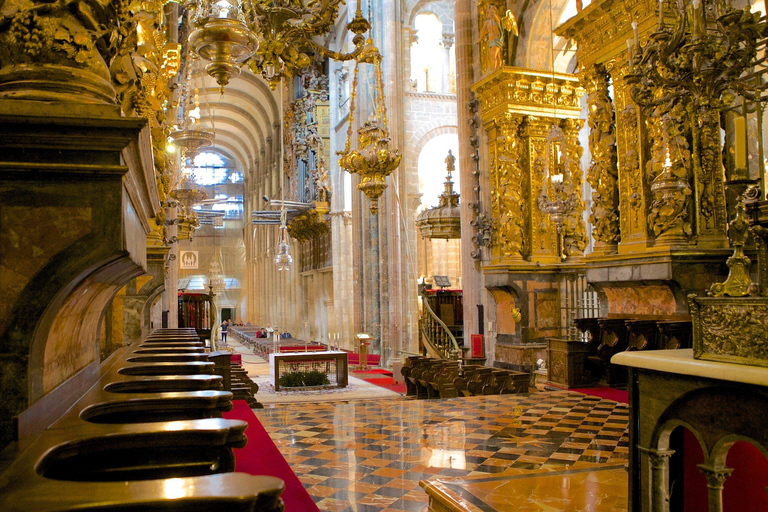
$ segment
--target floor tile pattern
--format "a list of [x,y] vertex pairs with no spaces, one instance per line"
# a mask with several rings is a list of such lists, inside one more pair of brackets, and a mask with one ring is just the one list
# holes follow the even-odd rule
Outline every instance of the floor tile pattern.
[[628,410],[626,405],[580,394],[561,391],[526,395],[505,395],[436,400],[388,400],[287,404],[255,411],[267,431],[321,510],[336,512],[387,512],[420,511],[427,505],[427,496],[419,486],[418,481],[438,476],[463,476],[500,473],[510,468],[536,469],[543,465],[565,467],[578,463],[626,462],[628,455]]

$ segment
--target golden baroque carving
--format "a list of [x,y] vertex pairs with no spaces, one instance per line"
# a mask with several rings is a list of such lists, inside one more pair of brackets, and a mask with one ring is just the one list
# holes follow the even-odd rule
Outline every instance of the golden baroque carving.
[[711,298],[697,297],[692,294],[689,298],[689,305],[693,322],[694,357],[702,359],[764,366],[768,366],[768,299],[763,297],[749,298],[729,298],[725,297]]
[[[130,17],[127,1],[103,2],[79,0],[65,0],[58,2],[48,2],[40,0],[5,0],[0,11],[0,81],[8,95],[36,99],[65,99],[103,103],[114,103],[114,93],[110,85],[109,65],[130,32]],[[37,95],[29,91],[36,86]]]
[[569,174],[569,182],[565,185],[572,190],[565,190],[566,194],[573,192],[576,199],[574,208],[566,216],[564,226],[564,252],[570,257],[581,256],[588,243],[588,238],[586,234],[586,227],[583,219],[584,205],[581,193],[583,181],[580,163],[583,154],[583,150],[578,139],[578,133],[584,121],[571,119],[563,119],[561,123],[565,136],[567,160],[575,163],[573,170]]
[[595,64],[589,71],[585,71],[582,77],[588,91],[587,103],[589,111],[588,122],[590,129],[589,141],[591,157],[591,162],[587,174],[587,180],[592,188],[592,212],[589,219],[593,226],[593,235],[596,241],[609,245],[615,245],[620,240],[618,174],[614,107],[608,89],[609,76],[604,66]]
[[503,257],[522,258],[525,254],[528,241],[526,235],[527,197],[526,182],[520,162],[521,150],[518,129],[522,121],[522,116],[509,114],[499,120],[496,140],[492,142],[491,171],[495,176],[497,185],[492,193],[492,216],[499,221],[497,231],[493,239],[494,243],[499,245]]
[[692,168],[689,139],[690,131],[685,120],[685,105],[679,101],[666,114],[659,107],[648,122],[650,136],[653,142],[651,168],[652,183],[651,188],[653,198],[648,218],[649,228],[656,237],[689,237],[692,233],[690,213],[692,190],[690,186],[691,166]]
[[329,223],[321,217],[316,209],[312,209],[307,212],[295,217],[288,223],[287,228],[290,236],[300,242],[304,242],[318,237],[329,232],[330,228]]

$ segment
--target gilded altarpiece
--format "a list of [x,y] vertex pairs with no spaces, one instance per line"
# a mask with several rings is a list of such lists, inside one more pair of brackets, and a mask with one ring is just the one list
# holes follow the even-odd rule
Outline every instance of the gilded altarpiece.
[[653,236],[649,235],[648,216],[652,199],[644,164],[649,158],[643,127],[642,109],[634,104],[624,77],[628,71],[627,38],[632,36],[631,22],[636,21],[643,32],[649,31],[653,25],[656,3],[648,0],[632,0],[620,2],[607,0],[602,2],[595,2],[556,30],[558,34],[575,40],[578,46],[581,82],[588,94],[591,164],[586,176],[593,190],[592,200],[593,208],[591,219],[595,241],[595,256],[617,253],[645,252],[653,243]]
[[[546,74],[513,67],[503,67],[474,85],[473,89],[479,98],[481,119],[487,134],[489,174],[491,189],[490,212],[494,228],[491,246],[491,265],[515,265],[523,262],[544,263],[559,262],[556,228],[549,216],[540,210],[537,203],[540,195],[549,189],[549,175],[554,172],[554,166],[567,155],[571,162],[576,162],[565,176],[566,186],[579,197],[575,206],[566,216],[564,223],[564,252],[570,257],[581,256],[587,240],[582,216],[584,205],[580,198],[582,178],[578,164],[583,150],[579,144],[577,134],[583,123],[579,119],[581,89],[575,76],[560,74]],[[566,147],[560,148],[546,141],[554,123],[566,134]]]
[[[658,3],[646,0],[606,0],[593,3],[556,30],[558,34],[576,41],[583,85],[588,90],[590,141],[615,140],[617,192],[611,199],[595,187],[594,176],[587,176],[594,189],[592,200],[598,210],[609,215],[593,216],[596,256],[612,252],[603,250],[605,243],[617,243],[620,255],[644,252],[651,248],[666,250],[723,248],[728,244],[725,237],[726,214],[722,167],[719,163],[719,118],[699,114],[693,103],[691,94],[682,94],[673,102],[652,106],[638,105],[626,77],[636,71],[629,68],[630,55],[637,53],[656,26],[658,19]],[[671,91],[646,89],[649,103]],[[611,99],[613,103],[614,125],[604,123],[610,116],[604,107]],[[590,145],[594,162],[608,148]],[[603,82],[607,76],[613,90],[609,99]],[[617,227],[619,236],[611,242]],[[619,214],[614,223],[612,211]],[[632,22],[638,24],[633,32]]]

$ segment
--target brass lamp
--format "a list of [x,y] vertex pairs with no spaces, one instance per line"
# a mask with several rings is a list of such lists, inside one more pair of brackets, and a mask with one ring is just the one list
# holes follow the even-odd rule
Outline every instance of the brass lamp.
[[209,62],[205,70],[217,80],[223,91],[229,81],[240,73],[240,67],[246,62],[253,73],[260,73],[273,90],[283,77],[291,77],[297,70],[307,67],[311,62],[309,51],[339,60],[355,59],[363,51],[364,33],[370,29],[370,23],[363,17],[359,5],[353,20],[347,25],[347,29],[355,34],[353,41],[355,48],[351,53],[334,52],[316,43],[312,38],[327,33],[335,21],[342,0],[245,0],[241,3],[237,0],[204,0],[198,5],[194,23],[199,27],[190,34],[189,43],[196,53]]
[[205,68],[209,75],[215,78],[221,89],[222,94],[230,79],[239,76],[241,65],[256,52],[258,44],[257,37],[242,20],[242,13],[236,0],[232,3],[228,0],[221,0],[211,4],[195,17],[198,27],[189,35],[189,44],[197,55],[209,62]]
[[360,182],[357,188],[371,200],[371,213],[375,215],[378,211],[378,199],[387,187],[386,179],[400,164],[401,156],[398,150],[394,148],[388,131],[381,65],[381,55],[369,37],[356,65],[350,98],[350,119],[353,119],[357,89],[359,68],[362,63],[374,65],[375,97],[374,96],[375,108],[369,119],[358,131],[358,149],[351,149],[352,124],[349,125],[345,150],[340,153],[339,165],[349,172],[360,176]]
[[171,132],[170,135],[175,145],[184,148],[187,156],[193,161],[200,149],[210,146],[213,141],[213,133],[202,127],[199,120],[200,116],[199,89],[192,79],[194,63],[195,59],[188,59],[187,64],[187,78],[185,82],[186,92],[187,106],[183,123],[181,129]]

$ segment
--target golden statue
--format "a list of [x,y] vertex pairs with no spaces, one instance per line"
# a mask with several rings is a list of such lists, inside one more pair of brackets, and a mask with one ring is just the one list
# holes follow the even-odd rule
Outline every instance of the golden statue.
[[503,34],[505,42],[504,48],[505,52],[504,64],[510,66],[514,66],[515,64],[518,40],[519,32],[517,21],[515,15],[508,9],[505,15],[501,20],[501,24],[504,32]]

